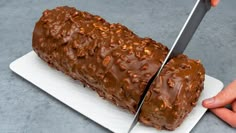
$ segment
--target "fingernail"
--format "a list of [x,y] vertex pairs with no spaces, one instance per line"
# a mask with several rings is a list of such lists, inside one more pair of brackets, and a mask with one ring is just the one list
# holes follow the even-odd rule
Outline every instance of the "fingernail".
[[214,101],[214,98],[211,98],[204,100],[205,105],[206,104],[210,104],[214,103],[215,99]]

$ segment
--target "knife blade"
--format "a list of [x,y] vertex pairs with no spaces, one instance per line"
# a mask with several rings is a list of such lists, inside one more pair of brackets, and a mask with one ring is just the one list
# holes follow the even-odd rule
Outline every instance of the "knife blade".
[[158,77],[166,63],[168,62],[168,60],[178,55],[183,53],[188,44],[195,32],[206,13],[208,12],[211,7],[210,0],[197,0],[197,1],[194,6],[185,23],[177,37],[175,41],[167,55],[161,66],[157,71],[154,76],[150,79],[146,87],[145,88],[144,92],[141,97],[141,99],[138,104],[138,108],[131,125],[128,131],[128,133],[130,133],[136,124],[137,124],[139,115],[143,104],[145,100],[146,94],[149,89],[151,84],[155,79],[157,77]]

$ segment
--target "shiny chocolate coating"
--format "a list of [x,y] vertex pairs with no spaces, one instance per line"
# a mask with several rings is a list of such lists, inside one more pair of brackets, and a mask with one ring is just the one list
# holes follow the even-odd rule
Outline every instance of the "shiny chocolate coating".
[[119,24],[111,24],[107,22],[102,18],[98,16],[92,15],[86,12],[79,11],[74,8],[68,7],[59,7],[55,9],[44,11],[42,16],[36,24],[33,34],[33,49],[39,56],[51,66],[81,82],[93,89],[101,96],[117,105],[127,109],[133,113],[135,113],[141,95],[147,83],[160,66],[168,52],[168,48],[159,43],[149,38],[140,38],[127,28]]
[[[111,24],[107,22],[99,16],[93,15],[89,13],[77,10],[74,8],[65,6],[49,10],[44,11],[42,16],[35,26],[33,33],[33,41],[32,39],[33,48],[40,58],[46,62],[52,67],[68,75],[74,79],[80,81],[86,86],[88,86],[98,93],[98,95],[110,101],[116,105],[126,109],[133,113],[135,113],[142,94],[148,82],[155,73],[160,67],[169,50],[166,46],[149,38],[142,38],[138,36],[126,27],[120,24]],[[184,116],[191,110],[193,106],[190,107],[185,105],[190,102],[195,103],[200,94],[202,88],[203,80],[198,78],[199,74],[204,75],[201,64],[182,55],[181,58],[174,59],[174,63],[169,62],[164,69],[160,76],[167,78],[161,83],[159,79],[152,83],[151,89],[148,93],[149,97],[145,103],[140,116],[140,120],[145,124],[157,127],[166,127],[166,129],[171,129],[182,122]],[[157,113],[152,109],[162,107],[161,102],[166,103],[162,105],[167,107],[166,101],[173,108],[168,110],[170,114],[177,113],[176,119],[170,119],[168,114]],[[175,74],[177,79],[182,79],[184,75],[179,74],[185,69],[178,68],[179,63],[193,67],[187,74],[189,81],[181,80],[176,80],[167,72]],[[201,88],[199,92],[191,93],[195,99],[190,101],[190,99],[186,100],[183,96],[189,95],[185,85],[187,83],[192,85],[191,89],[196,89],[195,86]],[[166,91],[166,84],[163,84],[166,79],[173,86],[171,91]],[[157,94],[153,92],[158,85],[163,87],[162,92]],[[172,100],[161,99],[170,96],[177,97],[173,100],[180,104],[175,106],[176,102]],[[184,107],[189,107],[187,111],[181,109]],[[181,96],[174,93],[180,92]],[[185,86],[177,86],[182,83]],[[156,117],[152,119],[150,114]],[[196,77],[196,83],[194,79],[191,77]],[[181,62],[182,58],[186,61]],[[173,66],[175,69],[171,69]]]
[[186,55],[179,55],[168,62],[165,66],[160,74],[151,85],[146,97],[144,104],[141,111],[140,118],[139,116],[140,121],[147,125],[153,126],[159,129],[164,129],[173,130],[180,125],[189,112],[191,111],[196,104],[199,97],[203,89],[203,84],[205,76],[205,71],[200,61],[188,59]]

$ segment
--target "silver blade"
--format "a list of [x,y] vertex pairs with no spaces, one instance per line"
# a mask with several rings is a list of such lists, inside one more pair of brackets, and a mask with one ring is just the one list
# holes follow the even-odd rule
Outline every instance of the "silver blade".
[[138,105],[138,108],[131,125],[128,131],[128,133],[132,132],[131,131],[134,127],[137,124],[140,112],[140,111],[145,100],[146,94],[151,84],[156,77],[158,77],[162,70],[164,66],[168,61],[170,59],[178,55],[183,53],[188,44],[196,30],[203,18],[207,12],[211,7],[210,0],[197,0],[197,1],[192,10],[185,23],[175,41],[165,59],[161,66],[154,76],[151,79],[148,83],[145,89],[140,101]]

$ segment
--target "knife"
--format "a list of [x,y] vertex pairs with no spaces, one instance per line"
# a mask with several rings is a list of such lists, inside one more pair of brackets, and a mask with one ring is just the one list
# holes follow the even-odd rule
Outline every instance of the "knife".
[[155,79],[157,77],[158,77],[166,63],[168,62],[168,60],[178,55],[183,53],[188,44],[195,32],[200,23],[207,12],[211,7],[211,5],[210,0],[197,0],[197,1],[192,10],[185,23],[175,41],[165,59],[161,66],[155,74],[149,81],[145,89],[143,95],[142,93],[141,99],[138,104],[138,108],[131,125],[128,131],[128,133],[130,133],[136,124],[137,124],[139,115],[143,104],[145,100],[146,94],[149,89],[151,84]]

